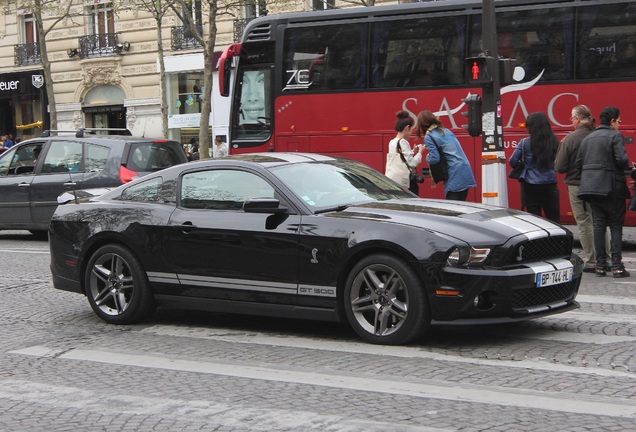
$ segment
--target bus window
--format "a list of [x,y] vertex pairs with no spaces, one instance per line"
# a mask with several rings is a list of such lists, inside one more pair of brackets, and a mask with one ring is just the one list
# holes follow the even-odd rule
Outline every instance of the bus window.
[[577,78],[623,78],[636,76],[636,6],[634,2],[604,5],[602,14],[598,14],[598,8],[592,6],[579,8],[579,24],[577,38],[580,62],[577,72]]
[[[457,26],[456,19],[450,16],[427,19],[413,19],[375,23],[372,27],[371,56],[371,86],[377,88],[452,85],[463,84],[464,44],[464,37],[457,34],[461,26]],[[465,23],[465,18],[460,20]]]
[[239,108],[237,111],[237,117],[234,122],[235,132],[234,136],[237,138],[268,138],[271,132],[271,108],[272,104],[271,95],[271,72],[269,68],[263,68],[259,69],[243,69],[238,77],[239,83],[237,87],[239,95]]
[[[516,10],[497,13],[498,47],[498,52],[505,57],[515,58],[518,65],[524,69],[526,79],[533,79],[541,74],[544,81],[569,79],[573,78],[572,64],[574,58],[572,53],[566,47],[571,45],[574,34],[574,8],[537,8],[528,10]],[[479,54],[473,50],[471,55]],[[471,46],[477,45],[472,42]]]
[[296,28],[291,28],[286,31],[284,50],[283,91],[306,90],[332,90],[357,88],[366,87],[367,24],[343,25],[339,24],[314,27]]

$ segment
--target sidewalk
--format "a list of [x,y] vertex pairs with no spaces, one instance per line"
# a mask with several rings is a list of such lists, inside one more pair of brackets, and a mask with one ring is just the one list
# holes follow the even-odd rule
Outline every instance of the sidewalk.
[[[623,250],[636,251],[636,227],[623,227]],[[579,235],[578,229],[576,225],[563,225],[568,229],[574,234],[575,242],[575,246],[580,248]]]

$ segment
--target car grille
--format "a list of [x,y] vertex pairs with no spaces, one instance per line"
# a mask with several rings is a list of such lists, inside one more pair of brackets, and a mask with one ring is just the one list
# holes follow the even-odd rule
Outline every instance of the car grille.
[[562,257],[568,257],[571,255],[572,241],[570,237],[566,236],[561,236],[557,237],[548,237],[521,242],[510,249],[503,261],[504,265],[510,265],[550,259]]
[[549,304],[572,299],[575,296],[576,286],[575,282],[568,282],[561,284],[539,288],[535,287],[517,290],[513,291],[512,305],[513,309],[520,309]]

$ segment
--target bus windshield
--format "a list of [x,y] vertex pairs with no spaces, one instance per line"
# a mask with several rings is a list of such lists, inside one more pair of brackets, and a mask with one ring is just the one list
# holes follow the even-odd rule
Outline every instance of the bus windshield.
[[239,87],[240,91],[236,96],[239,107],[233,120],[233,137],[240,140],[245,138],[262,140],[266,140],[271,135],[271,109],[272,105],[271,94],[271,68],[253,68],[241,70],[237,78],[240,83]]

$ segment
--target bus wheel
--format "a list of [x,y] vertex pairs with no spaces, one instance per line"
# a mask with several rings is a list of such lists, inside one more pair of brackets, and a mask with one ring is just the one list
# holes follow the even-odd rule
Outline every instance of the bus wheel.
[[420,338],[428,330],[431,318],[423,284],[411,267],[402,260],[388,254],[376,254],[364,258],[354,266],[347,280],[344,295],[344,306],[349,323],[360,337],[370,343],[391,345],[406,344]]

